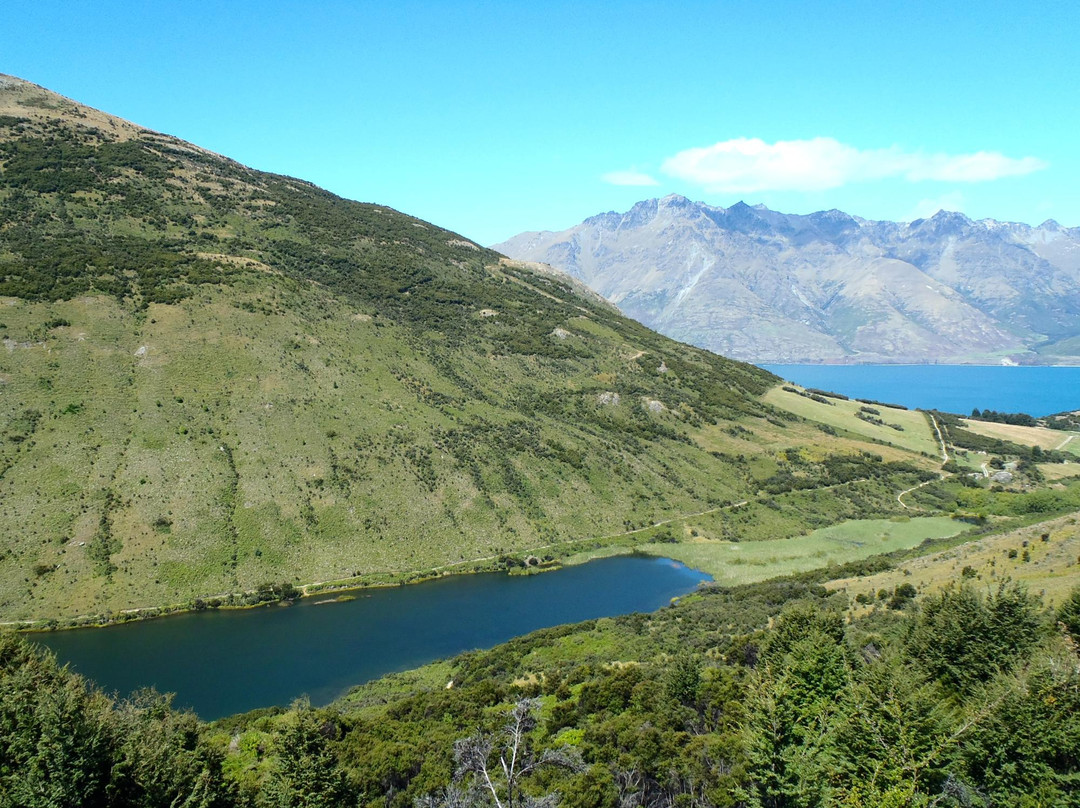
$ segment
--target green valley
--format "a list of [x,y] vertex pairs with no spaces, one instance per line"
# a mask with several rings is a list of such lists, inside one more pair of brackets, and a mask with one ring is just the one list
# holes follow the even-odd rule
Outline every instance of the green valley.
[[[506,798],[508,784],[498,761],[520,758],[524,768],[512,784],[515,805],[555,799],[568,808],[633,804],[743,806],[1075,806],[1080,712],[1076,649],[1080,636],[1080,587],[1048,604],[1013,584],[950,586],[914,601],[901,584],[845,622],[846,597],[835,585],[857,590],[877,582],[887,564],[878,560],[834,570],[848,577],[837,583],[821,572],[752,585],[707,588],[667,609],[553,628],[363,685],[332,705],[316,708],[304,700],[204,724],[151,691],[115,702],[15,637],[0,635],[0,717],[21,717],[10,734],[0,735],[0,805],[192,805],[261,807],[286,804],[387,806],[491,804],[482,770],[486,765],[495,795]],[[506,735],[507,721],[525,709],[529,715],[515,736]],[[48,720],[63,709],[63,729]],[[538,759],[560,765],[532,767]]]
[[765,395],[777,382],[770,374],[666,339],[623,316],[566,278],[506,260],[454,234],[381,206],[344,201],[299,180],[257,172],[173,138],[144,130],[11,78],[0,89],[0,476],[0,618],[22,620],[133,616],[150,607],[235,604],[262,585],[385,582],[501,564],[533,553],[554,560],[564,547],[751,500],[720,532],[728,538],[778,538],[847,519],[894,515],[896,494],[933,470],[933,435],[905,412],[905,440],[881,441],[867,423],[850,419],[850,430],[806,420]]

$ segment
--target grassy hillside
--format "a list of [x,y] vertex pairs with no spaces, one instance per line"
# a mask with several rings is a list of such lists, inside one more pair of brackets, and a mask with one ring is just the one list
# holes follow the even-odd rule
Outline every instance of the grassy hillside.
[[964,419],[962,423],[963,428],[985,436],[1028,446],[1038,446],[1043,450],[1055,450],[1074,455],[1080,454],[1080,446],[1074,443],[1077,436],[1075,432],[1036,426],[1027,426],[976,420]]
[[[499,562],[504,556],[619,534],[767,494],[796,502],[783,527],[791,535],[844,518],[892,513],[892,491],[919,478],[907,452],[865,456],[876,447],[858,434],[835,436],[773,407],[760,397],[777,382],[769,373],[664,339],[549,272],[511,262],[455,234],[381,206],[346,201],[299,180],[258,172],[193,146],[97,112],[14,78],[0,79],[0,616],[9,620],[105,614],[194,600],[225,604],[265,583],[380,580]],[[755,502],[760,517],[732,519],[731,531],[749,538],[773,537],[774,511]],[[813,502],[806,490],[845,484],[850,496]]]
[[1059,605],[1080,582],[1080,535],[1075,514],[994,534],[951,548],[906,561],[889,570],[870,576],[837,580],[829,584],[830,588],[844,589],[853,600],[851,605],[855,613],[862,614],[869,610],[880,592],[893,593],[897,586],[910,582],[920,593],[928,594],[953,585],[959,580],[967,580],[981,588],[992,587],[1003,581],[1020,581],[1050,604]]
[[785,384],[769,390],[765,400],[777,407],[803,417],[864,438],[935,456],[940,454],[936,437],[925,413],[879,404],[867,404],[842,397],[824,396],[791,384]]
[[368,573],[406,573],[616,530],[667,512],[699,510],[742,493],[688,436],[701,424],[769,414],[753,397],[769,384],[768,374],[666,341],[562,283],[511,263],[451,233],[379,206],[346,202],[300,181],[256,172],[178,141],[94,113],[29,85],[6,81],[0,95],[0,436],[0,534],[6,539],[0,568],[0,615],[17,619],[141,607],[247,590],[265,581],[309,582]]

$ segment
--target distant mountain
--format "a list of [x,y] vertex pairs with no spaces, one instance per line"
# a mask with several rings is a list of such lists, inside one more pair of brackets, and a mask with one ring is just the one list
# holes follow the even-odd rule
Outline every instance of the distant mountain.
[[639,203],[626,213],[605,212],[563,232],[527,232],[493,247],[513,258],[548,263],[585,282],[629,315],[667,335],[731,357],[754,362],[823,362],[1080,363],[1080,228],[1066,228],[1050,220],[1038,226],[973,219],[946,211],[909,223],[865,220],[834,209],[801,216],[740,203],[724,209],[672,195]]

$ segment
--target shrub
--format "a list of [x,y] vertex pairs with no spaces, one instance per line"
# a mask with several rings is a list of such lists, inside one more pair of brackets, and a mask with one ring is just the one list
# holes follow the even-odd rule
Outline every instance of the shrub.
[[1023,588],[1013,583],[1004,583],[986,599],[969,584],[949,588],[926,598],[916,624],[907,641],[910,657],[918,660],[928,673],[956,691],[965,692],[989,680],[1000,670],[1008,670],[1039,638],[1042,628],[1035,602]]

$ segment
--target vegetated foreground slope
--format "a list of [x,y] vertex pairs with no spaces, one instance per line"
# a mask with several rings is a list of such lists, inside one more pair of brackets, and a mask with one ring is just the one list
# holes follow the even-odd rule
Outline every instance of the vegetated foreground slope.
[[[489,783],[504,805],[529,805],[550,794],[565,808],[618,805],[681,806],[1078,806],[1080,678],[1076,652],[1080,638],[1080,587],[1058,598],[1052,609],[1015,585],[964,584],[917,597],[908,579],[874,602],[870,615],[845,623],[845,595],[826,590],[819,574],[731,589],[712,586],[668,609],[550,629],[361,686],[335,705],[316,709],[303,701],[202,724],[151,691],[117,704],[20,639],[0,634],[0,715],[12,717],[0,746],[0,804],[25,806],[312,805],[481,805]],[[503,730],[523,708],[531,714],[513,741]],[[865,562],[837,573],[871,572],[883,565]]]
[[799,506],[822,522],[889,509],[891,465],[859,454],[873,444],[828,436],[761,401],[775,376],[663,338],[564,281],[505,259],[454,234],[381,206],[346,201],[299,180],[258,172],[188,144],[84,107],[15,78],[0,78],[0,615],[4,619],[52,618],[136,609],[252,590],[265,582],[305,583],[358,576],[410,574],[635,529],[674,515],[704,511],[744,499],[791,465],[785,447],[813,446],[798,462],[807,487],[843,483],[840,494]]
[[524,232],[495,247],[515,258],[548,262],[590,285],[629,315],[668,335],[737,358],[758,362],[952,362],[995,363],[1007,357],[1022,363],[1076,364],[1080,309],[1080,230],[1048,221],[1038,226],[972,219],[946,211],[909,223],[864,220],[836,210],[796,216],[740,203],[724,209],[673,195],[640,202],[625,213],[605,212],[563,232]]

